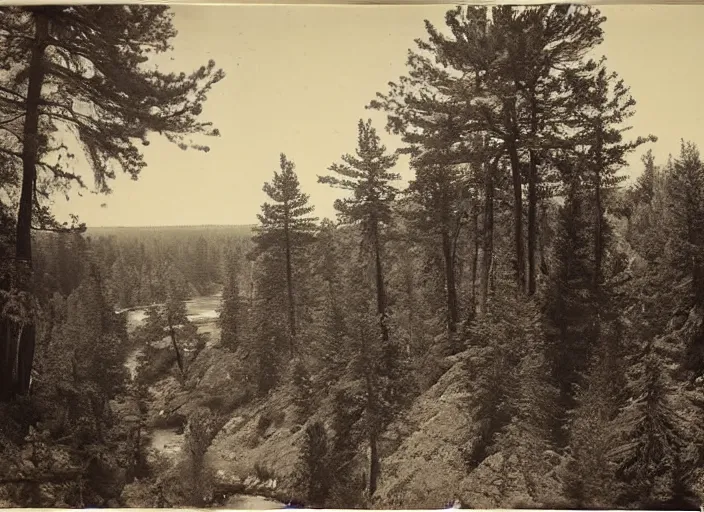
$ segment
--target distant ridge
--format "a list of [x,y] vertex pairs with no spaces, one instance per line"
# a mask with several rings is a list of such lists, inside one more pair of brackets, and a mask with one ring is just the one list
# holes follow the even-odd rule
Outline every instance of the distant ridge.
[[84,235],[95,238],[114,236],[123,237],[129,237],[178,236],[192,236],[200,234],[206,235],[223,236],[247,237],[252,235],[255,225],[251,224],[233,224],[231,225],[198,225],[144,226],[101,226],[87,227]]

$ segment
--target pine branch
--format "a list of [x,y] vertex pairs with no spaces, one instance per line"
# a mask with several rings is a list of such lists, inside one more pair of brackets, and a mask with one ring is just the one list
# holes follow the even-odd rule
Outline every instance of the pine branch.
[[22,95],[19,93],[10,89],[0,85],[0,92],[3,92],[12,96],[19,98],[22,102],[23,105],[25,101],[26,103],[26,98]]
[[25,116],[24,112],[10,118],[4,120],[0,120],[0,127],[6,124],[8,124],[12,122]]

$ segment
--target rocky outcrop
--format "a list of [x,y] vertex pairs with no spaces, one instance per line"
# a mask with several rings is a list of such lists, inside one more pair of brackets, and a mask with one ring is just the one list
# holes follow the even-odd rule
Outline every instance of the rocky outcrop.
[[468,397],[459,383],[463,366],[463,354],[452,358],[453,365],[429,390],[416,400],[409,413],[391,426],[385,438],[400,436],[402,440],[397,449],[382,459],[382,472],[376,497],[377,505],[386,508],[405,508],[411,502],[414,508],[433,508],[442,507],[456,498],[459,485],[466,473],[460,448],[466,441],[469,430]]
[[267,400],[253,403],[238,409],[215,438],[207,454],[207,459],[216,472],[216,479],[223,483],[230,481],[244,481],[248,478],[255,477],[260,481],[277,480],[277,490],[282,493],[293,492],[296,468],[298,462],[303,435],[302,427],[296,423],[296,411],[290,396],[286,389],[281,389],[269,396]]

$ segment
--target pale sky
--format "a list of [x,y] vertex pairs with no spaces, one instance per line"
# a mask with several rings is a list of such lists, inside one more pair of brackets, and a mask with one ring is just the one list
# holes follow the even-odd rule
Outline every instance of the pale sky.
[[[204,118],[213,121],[223,136],[206,140],[211,152],[182,151],[158,137],[145,150],[147,165],[137,182],[118,175],[112,196],[74,195],[69,203],[58,197],[54,209],[61,218],[75,212],[89,226],[255,224],[260,205],[266,198],[261,186],[278,170],[279,154],[284,151],[295,163],[303,191],[309,194],[319,217],[334,217],[333,202],[340,192],[316,181],[342,154],[355,150],[357,120],[371,117],[389,150],[397,148],[400,141],[385,132],[385,115],[364,109],[377,91],[387,91],[386,84],[405,73],[406,55],[415,38],[424,37],[424,18],[440,26],[449,6],[180,6],[174,7],[178,35],[174,41],[175,51],[161,62],[175,70],[190,71],[213,58],[228,76],[213,89],[204,110]],[[638,103],[632,121],[633,135],[655,134],[660,140],[651,146],[659,162],[678,152],[680,137],[704,145],[704,104],[701,100],[701,60],[704,53],[704,6],[601,6],[606,17],[605,40],[599,52],[607,56],[609,67],[621,75]],[[404,160],[396,169],[407,179],[412,177]],[[639,158],[644,149],[631,158],[635,172],[640,172]]]

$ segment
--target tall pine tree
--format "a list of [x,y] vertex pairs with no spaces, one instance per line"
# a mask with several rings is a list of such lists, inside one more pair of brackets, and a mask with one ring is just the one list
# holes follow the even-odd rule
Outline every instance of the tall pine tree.
[[[316,228],[315,223],[317,219],[310,216],[315,207],[308,204],[309,196],[301,191],[294,164],[282,153],[280,157],[280,172],[275,172],[273,180],[264,185],[263,190],[273,202],[261,205],[262,213],[257,216],[261,224],[255,228],[256,233],[253,239],[256,245],[254,254],[268,253],[272,267],[268,267],[270,275],[269,281],[280,279],[284,281],[286,303],[289,353],[293,356],[296,352],[296,341],[299,313],[299,306],[296,302],[297,293],[295,280],[296,274],[306,262],[305,248],[313,241]],[[268,296],[275,295],[278,291],[266,288],[263,292]]]
[[341,222],[360,227],[362,236],[363,259],[372,270],[379,330],[380,345],[375,342],[377,338],[368,332],[368,313],[365,308],[366,301],[362,296],[356,306],[360,308],[359,318],[354,328],[353,336],[359,336],[361,340],[359,360],[363,368],[364,387],[367,398],[366,416],[368,438],[371,456],[368,491],[371,496],[376,490],[380,470],[377,443],[381,430],[383,411],[379,395],[382,387],[386,388],[386,402],[392,405],[398,398],[398,367],[401,359],[397,346],[390,338],[388,323],[388,300],[384,270],[384,238],[392,219],[392,206],[398,190],[391,183],[399,179],[399,175],[391,172],[397,160],[396,155],[388,154],[371,123],[360,119],[358,126],[358,144],[356,155],[344,154],[341,162],[330,167],[332,175],[319,177],[319,182],[351,192],[350,197],[335,200],[335,205]]

